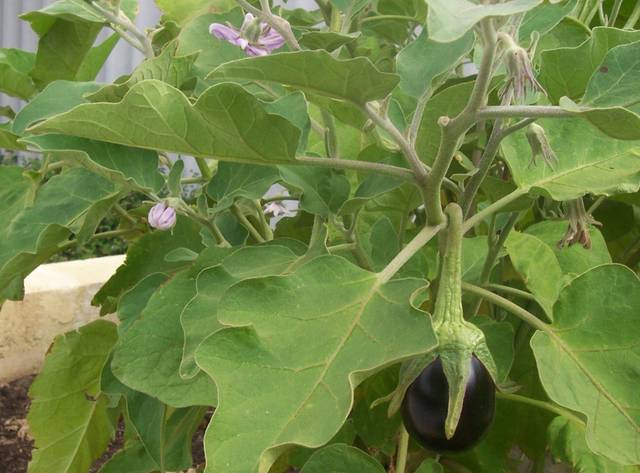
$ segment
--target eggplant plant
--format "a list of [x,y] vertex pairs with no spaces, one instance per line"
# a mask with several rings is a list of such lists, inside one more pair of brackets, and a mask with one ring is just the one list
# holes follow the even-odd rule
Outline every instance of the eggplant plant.
[[[136,25],[137,0],[62,0],[20,16],[39,37],[37,52],[0,48],[0,92],[24,100],[20,109],[0,108],[0,147],[11,153],[35,152],[40,164],[28,169],[4,163],[0,168],[0,301],[23,299],[25,277],[55,254],[99,239],[119,237],[129,245],[125,262],[92,298],[102,315],[114,314],[56,338],[30,391],[29,431],[35,442],[28,473],[86,473],[106,450],[119,427],[125,443],[100,466],[100,473],[203,471],[207,473],[427,473],[548,471],[552,462],[582,473],[640,472],[640,279],[640,30],[640,0],[318,0],[307,10],[268,0],[155,0],[163,15],[158,25],[144,29]],[[105,85],[95,79],[119,41],[139,50],[145,59],[127,75]],[[193,462],[192,437],[204,427],[205,462]],[[96,231],[106,215],[119,221],[116,230]],[[135,209],[120,205],[130,195],[143,196]]]

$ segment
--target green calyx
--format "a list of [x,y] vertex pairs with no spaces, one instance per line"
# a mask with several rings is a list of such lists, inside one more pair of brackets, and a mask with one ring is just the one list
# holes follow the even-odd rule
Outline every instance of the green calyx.
[[462,244],[463,237],[462,220],[462,209],[456,204],[451,203],[444,209],[448,219],[446,250],[443,256],[438,290],[433,319],[434,330],[438,339],[438,346],[436,356],[440,357],[449,387],[449,400],[447,416],[445,423],[445,436],[450,439],[455,433],[462,410],[466,386],[469,378],[472,356],[476,356],[496,380],[496,368],[487,346],[483,332],[477,327],[464,319],[462,304],[461,280]]

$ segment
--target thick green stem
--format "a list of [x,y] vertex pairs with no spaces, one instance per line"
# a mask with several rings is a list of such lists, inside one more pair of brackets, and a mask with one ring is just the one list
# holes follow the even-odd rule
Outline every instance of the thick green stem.
[[426,187],[426,204],[427,220],[430,225],[435,225],[443,222],[445,217],[442,210],[441,195],[441,187],[455,153],[464,135],[478,118],[477,113],[480,108],[485,105],[497,49],[497,40],[495,28],[491,20],[487,20],[482,26],[484,34],[484,48],[482,60],[470,99],[464,109],[459,115],[452,119],[448,117],[441,117],[438,123],[441,128],[441,136],[440,145],[432,169],[427,178]]
[[633,10],[627,20],[624,26],[624,29],[633,29],[640,18],[640,1],[636,1],[636,4]]
[[396,456],[395,473],[405,473],[406,469],[407,458],[409,439],[409,435],[403,424],[401,425]]
[[446,233],[446,248],[443,255],[435,307],[432,318],[434,326],[438,327],[447,324],[456,324],[464,322],[461,300],[461,284],[462,272],[461,268],[463,231],[462,222],[462,210],[458,204],[452,203],[446,207],[445,212],[448,222]]

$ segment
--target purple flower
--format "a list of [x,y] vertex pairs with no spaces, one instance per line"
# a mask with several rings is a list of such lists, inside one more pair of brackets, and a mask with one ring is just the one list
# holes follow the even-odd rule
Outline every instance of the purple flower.
[[176,224],[176,212],[172,207],[168,207],[163,203],[158,203],[150,209],[148,216],[149,225],[154,228],[161,230],[169,230]]
[[240,30],[230,24],[226,24],[215,23],[211,24],[209,30],[212,35],[219,39],[224,40],[241,48],[249,56],[264,56],[283,46],[285,42],[284,38],[275,30],[265,23],[258,20],[251,13],[247,13]]

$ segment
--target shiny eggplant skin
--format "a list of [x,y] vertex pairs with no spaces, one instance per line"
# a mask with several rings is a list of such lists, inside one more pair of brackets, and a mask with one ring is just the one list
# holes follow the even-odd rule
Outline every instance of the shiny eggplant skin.
[[440,453],[454,453],[470,449],[478,443],[492,424],[495,410],[495,385],[485,366],[474,355],[471,359],[471,372],[466,388],[462,410],[458,426],[453,437],[446,439],[444,427],[448,409],[448,383],[443,370],[440,357],[429,364],[407,390],[402,406],[402,414],[405,427],[411,436],[426,449]]

